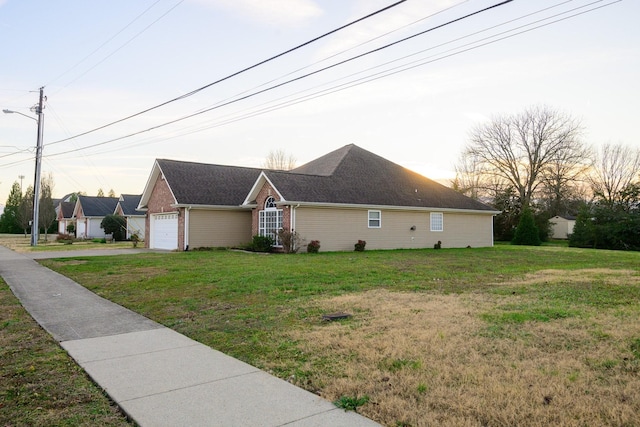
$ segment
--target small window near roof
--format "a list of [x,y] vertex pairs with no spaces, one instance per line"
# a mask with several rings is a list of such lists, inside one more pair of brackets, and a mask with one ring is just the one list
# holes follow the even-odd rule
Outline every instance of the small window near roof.
[[439,232],[443,231],[443,213],[431,213],[430,216],[430,230],[433,231]]
[[369,210],[368,213],[368,227],[371,228],[381,228],[381,211],[377,210]]
[[276,207],[275,198],[271,196],[270,196],[266,199],[265,204],[265,209],[275,209]]

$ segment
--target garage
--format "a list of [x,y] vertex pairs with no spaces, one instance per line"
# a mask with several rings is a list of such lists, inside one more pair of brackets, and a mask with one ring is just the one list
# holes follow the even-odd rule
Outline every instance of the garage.
[[165,213],[163,214],[156,214],[151,216],[150,233],[151,234],[150,247],[154,249],[159,249],[174,250],[178,248],[178,213]]

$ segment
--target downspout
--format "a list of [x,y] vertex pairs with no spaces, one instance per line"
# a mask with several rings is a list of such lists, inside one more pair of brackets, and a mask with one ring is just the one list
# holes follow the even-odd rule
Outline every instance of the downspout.
[[296,209],[301,205],[299,204],[298,204],[294,207],[295,206],[291,206],[291,211],[290,226],[291,230],[290,230],[292,233],[295,232],[296,213]]
[[189,249],[189,230],[190,214],[191,206],[189,206],[185,208],[184,234],[184,251],[188,251]]

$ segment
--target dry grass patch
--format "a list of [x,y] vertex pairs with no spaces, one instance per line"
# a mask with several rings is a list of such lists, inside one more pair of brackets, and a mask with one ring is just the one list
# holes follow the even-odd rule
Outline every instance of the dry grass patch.
[[[299,343],[307,356],[300,385],[317,391],[324,397],[333,401],[343,396],[368,396],[370,401],[358,409],[361,413],[386,425],[424,426],[429,425],[467,426],[558,425],[570,426],[595,425],[640,425],[640,358],[634,356],[633,344],[640,336],[640,320],[619,308],[606,311],[590,309],[568,317],[498,324],[483,319],[483,314],[494,311],[507,300],[516,307],[539,303],[529,295],[480,293],[443,295],[431,293],[404,293],[375,290],[364,293],[346,295],[314,302],[314,307],[328,312],[343,311],[354,314],[352,319],[338,322],[310,324],[308,329],[291,332],[291,338]],[[560,278],[581,282],[573,276],[593,277],[593,272],[546,272],[509,285],[532,286]],[[633,276],[634,272],[605,273],[614,278]]]

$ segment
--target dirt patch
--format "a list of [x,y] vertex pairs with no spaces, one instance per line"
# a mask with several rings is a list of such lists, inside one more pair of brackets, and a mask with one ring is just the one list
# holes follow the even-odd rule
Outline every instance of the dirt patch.
[[[344,321],[311,323],[308,329],[291,332],[291,338],[298,341],[307,357],[300,371],[306,373],[299,380],[301,385],[332,401],[344,396],[369,396],[370,402],[359,409],[361,413],[385,425],[505,426],[510,425],[638,425],[640,421],[640,361],[635,361],[625,344],[640,336],[640,322],[637,316],[629,318],[616,313],[600,313],[598,317],[562,319],[544,323],[533,322],[514,326],[509,335],[493,336],[479,315],[495,306],[498,296],[483,294],[444,295],[431,293],[404,293],[376,290],[370,292],[314,301],[313,310],[352,313],[353,317]],[[637,275],[634,271],[604,270],[584,270],[577,272],[546,270],[511,284],[531,284],[602,276],[613,281],[623,281]]]

